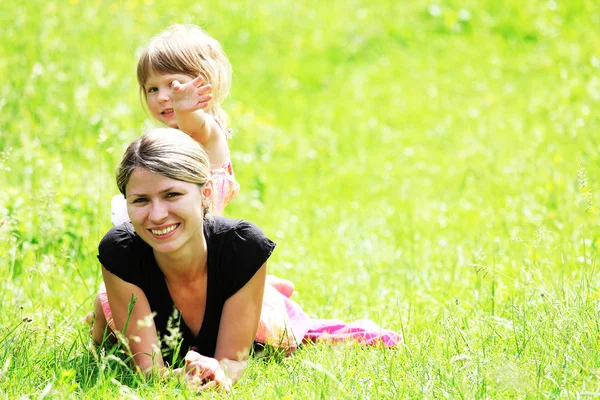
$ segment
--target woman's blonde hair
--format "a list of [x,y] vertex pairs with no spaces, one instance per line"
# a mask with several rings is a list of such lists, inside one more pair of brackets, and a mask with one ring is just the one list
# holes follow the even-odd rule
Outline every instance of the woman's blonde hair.
[[126,198],[126,186],[130,179],[133,172],[136,168],[143,168],[153,173],[159,174],[168,178],[195,184],[204,187],[210,177],[209,161],[205,151],[200,144],[178,129],[166,128],[157,128],[149,131],[138,138],[128,146],[121,160],[116,172],[116,182],[119,190]]
[[198,26],[189,24],[184,25],[178,24],[172,26],[152,39],[139,57],[137,68],[137,77],[140,90],[140,96],[147,100],[145,85],[149,75],[153,73],[164,74],[184,74],[194,78],[202,74],[204,80],[203,84],[211,83],[213,98],[209,103],[205,111],[216,117],[223,126],[227,126],[228,118],[221,105],[229,93],[232,79],[232,67],[219,42]]

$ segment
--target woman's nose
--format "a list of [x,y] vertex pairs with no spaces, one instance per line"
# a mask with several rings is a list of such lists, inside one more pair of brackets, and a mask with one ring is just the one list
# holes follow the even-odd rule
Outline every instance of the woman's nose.
[[149,215],[149,219],[154,223],[159,223],[163,221],[169,215],[167,204],[161,201],[155,201],[151,203],[151,209]]

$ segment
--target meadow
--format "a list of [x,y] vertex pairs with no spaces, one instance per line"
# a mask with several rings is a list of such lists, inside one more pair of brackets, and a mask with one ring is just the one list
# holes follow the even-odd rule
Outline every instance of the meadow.
[[[229,143],[241,193],[226,209],[227,216],[251,220],[279,244],[270,262],[271,272],[295,281],[294,299],[312,316],[350,321],[367,317],[402,334],[403,344],[394,350],[350,344],[309,344],[289,357],[254,358],[232,394],[233,398],[329,399],[470,398],[587,398],[600,396],[600,306],[598,198],[599,194],[600,4],[594,0],[515,0],[371,1],[365,0],[228,2],[33,0],[0,4],[0,393],[0,398],[189,398],[195,395],[175,382],[143,382],[116,354],[99,351],[91,343],[84,320],[101,279],[96,246],[110,225],[110,199],[117,191],[113,172],[126,145],[152,124],[141,106],[134,74],[138,51],[151,37],[173,23],[197,23],[221,42],[234,67],[233,90],[225,105],[235,135]],[[209,392],[206,397],[226,397],[222,393]]]

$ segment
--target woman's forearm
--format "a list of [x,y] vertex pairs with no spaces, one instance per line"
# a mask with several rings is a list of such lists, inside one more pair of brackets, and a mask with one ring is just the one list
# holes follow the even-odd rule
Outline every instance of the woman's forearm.
[[221,367],[224,371],[227,377],[230,381],[232,385],[236,383],[243,374],[245,370],[247,365],[247,360],[239,361],[227,359],[222,359],[220,362]]

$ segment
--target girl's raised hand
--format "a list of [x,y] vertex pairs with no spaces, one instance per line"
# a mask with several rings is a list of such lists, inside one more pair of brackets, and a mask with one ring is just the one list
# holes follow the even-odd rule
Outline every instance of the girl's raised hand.
[[202,85],[203,81],[202,76],[199,76],[189,82],[183,84],[176,80],[172,84],[172,91],[173,107],[175,112],[192,112],[206,108],[213,95],[209,92],[213,89],[211,84]]

